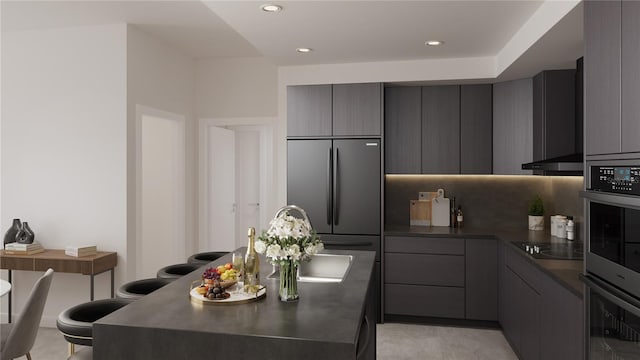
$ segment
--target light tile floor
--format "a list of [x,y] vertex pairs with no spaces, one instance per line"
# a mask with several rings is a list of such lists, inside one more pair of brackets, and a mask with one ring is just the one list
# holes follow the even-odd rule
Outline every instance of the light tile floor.
[[[458,327],[430,326],[408,324],[386,323],[377,325],[377,360],[510,360],[517,360],[516,356],[510,347],[500,330],[486,329],[477,329]],[[67,358],[67,343],[56,328],[40,328],[36,342],[31,352],[33,360],[63,360]]]

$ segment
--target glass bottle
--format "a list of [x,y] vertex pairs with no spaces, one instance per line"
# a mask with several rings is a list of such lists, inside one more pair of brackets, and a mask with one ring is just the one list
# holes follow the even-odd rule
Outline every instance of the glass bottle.
[[245,256],[244,271],[244,285],[246,289],[256,289],[260,284],[260,280],[259,272],[260,270],[259,257],[255,249],[255,228],[251,227],[248,230],[248,246],[247,251]]

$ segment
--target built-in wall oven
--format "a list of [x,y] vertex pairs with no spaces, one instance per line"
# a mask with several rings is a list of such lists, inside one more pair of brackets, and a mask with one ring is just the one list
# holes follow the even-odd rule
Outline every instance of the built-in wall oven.
[[640,359],[640,159],[628,160],[609,160],[587,161],[586,190],[581,194],[586,200],[585,212],[586,217],[585,272],[584,280],[587,288],[586,299],[587,338],[589,359],[593,360],[610,359]]

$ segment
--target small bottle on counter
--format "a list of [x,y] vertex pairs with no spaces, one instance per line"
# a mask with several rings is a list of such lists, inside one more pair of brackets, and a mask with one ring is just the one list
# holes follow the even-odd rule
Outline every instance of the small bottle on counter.
[[571,241],[574,240],[575,236],[575,224],[572,216],[568,216],[567,218],[566,229],[566,236],[567,240]]
[[456,221],[458,229],[463,227],[463,213],[460,205],[459,204],[456,214]]
[[457,227],[456,224],[456,216],[455,197],[452,197],[452,199],[450,203],[450,227],[454,227],[453,228]]

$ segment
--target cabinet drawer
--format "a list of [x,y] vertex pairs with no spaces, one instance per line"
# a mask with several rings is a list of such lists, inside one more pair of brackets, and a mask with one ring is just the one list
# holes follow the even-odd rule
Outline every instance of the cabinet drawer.
[[449,255],[404,254],[400,253],[387,253],[385,260],[385,283],[403,284],[451,286],[464,286],[465,272],[465,256]]
[[541,277],[545,276],[532,264],[526,259],[524,258],[525,254],[516,253],[514,249],[511,249],[507,246],[505,253],[505,264],[510,269],[532,288],[539,293]]
[[464,318],[464,305],[465,299],[464,288],[450,287],[424,286],[388,284],[385,287],[385,313],[399,315],[421,316],[451,318]]
[[465,240],[458,238],[443,238],[421,237],[411,237],[387,236],[385,239],[385,252],[408,253],[439,254],[458,255],[464,255],[465,251]]

